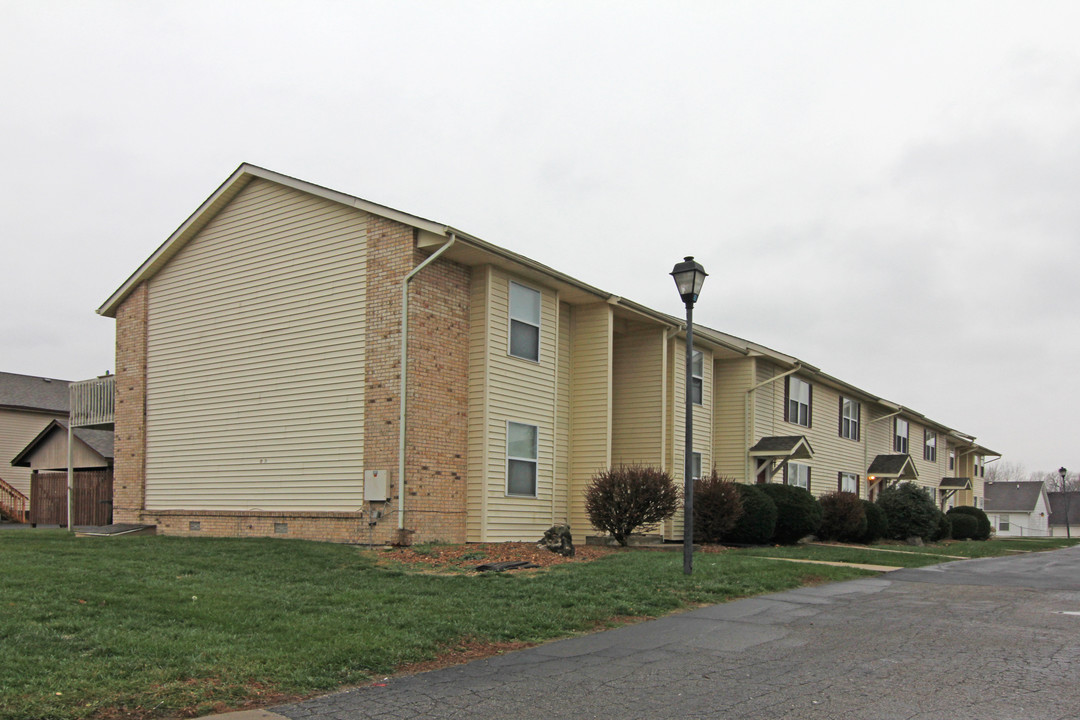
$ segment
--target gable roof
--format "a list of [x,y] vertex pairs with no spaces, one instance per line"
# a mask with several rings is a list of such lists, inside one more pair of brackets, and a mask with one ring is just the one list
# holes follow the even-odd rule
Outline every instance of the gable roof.
[[886,455],[882,454],[875,457],[867,471],[868,476],[887,479],[906,478],[918,479],[918,473],[916,467],[909,454],[896,454]]
[[939,489],[946,490],[971,490],[972,488],[971,478],[963,477],[944,477],[939,484]]
[[68,412],[69,395],[68,390],[69,381],[0,372],[0,407],[25,410],[45,411],[64,414]]
[[[106,460],[114,460],[114,430],[80,428],[76,427],[72,431],[73,436]],[[58,432],[66,434],[67,430],[67,424],[57,420],[52,420],[32,441],[9,463],[16,467],[30,467],[29,456],[54,433]]]
[[772,436],[764,437],[748,450],[751,457],[782,457],[794,459],[811,459],[813,455],[813,449],[805,436]]
[[[454,246],[447,251],[446,258],[468,265],[484,262],[513,268],[516,273],[541,279],[558,290],[571,302],[573,297],[604,301],[627,312],[652,319],[677,331],[685,331],[685,321],[594,287],[524,256],[485,241],[453,227],[244,162],[154,252],[96,311],[103,316],[114,317],[122,302],[144,281],[152,277],[230,202],[246,186],[255,179],[260,179],[402,223],[418,230],[417,248],[432,251],[453,238]],[[975,437],[945,426],[910,408],[891,402],[827,374],[798,358],[750,341],[700,325],[694,324],[695,337],[702,345],[744,356],[762,356],[785,367],[798,370],[819,382],[831,385],[863,400],[879,404],[946,434],[961,446],[983,455],[996,456],[1001,454],[974,443]]]
[[[1066,502],[1065,493],[1058,491],[1046,493],[1050,507],[1049,524],[1053,526],[1064,526],[1066,522],[1065,514]],[[1080,491],[1068,491],[1068,525],[1080,527]]]
[[985,482],[984,487],[985,510],[1000,512],[1014,511],[1019,512],[1030,512],[1034,510],[1040,497],[1046,491],[1043,482]]

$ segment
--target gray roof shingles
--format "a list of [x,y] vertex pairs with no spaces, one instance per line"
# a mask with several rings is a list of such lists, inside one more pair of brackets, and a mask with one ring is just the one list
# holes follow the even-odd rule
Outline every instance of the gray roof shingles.
[[46,411],[66,414],[68,411],[69,395],[68,391],[69,381],[22,375],[12,373],[0,372],[0,407],[28,410]]
[[[1049,523],[1053,526],[1065,526],[1065,494],[1061,492],[1047,492],[1050,505],[1050,512]],[[1070,526],[1080,527],[1080,491],[1069,491],[1068,522]]]
[[1033,511],[1043,488],[1043,482],[986,482],[984,486],[985,510],[996,512],[1005,512],[1012,511],[1029,512]]

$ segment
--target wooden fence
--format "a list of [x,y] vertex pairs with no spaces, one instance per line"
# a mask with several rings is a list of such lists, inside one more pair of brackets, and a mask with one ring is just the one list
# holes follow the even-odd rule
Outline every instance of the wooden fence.
[[[76,471],[73,478],[74,525],[90,525],[99,526],[111,524],[113,492],[113,469]],[[31,476],[30,522],[36,524],[53,524],[67,526],[67,474],[60,472],[48,473],[37,473]]]

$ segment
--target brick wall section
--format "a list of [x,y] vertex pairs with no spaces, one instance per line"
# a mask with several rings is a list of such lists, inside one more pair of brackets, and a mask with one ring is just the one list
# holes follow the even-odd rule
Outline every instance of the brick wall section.
[[[414,542],[432,540],[465,541],[467,419],[469,267],[439,259],[416,275],[410,286],[409,403],[408,407],[405,494],[405,527]],[[389,469],[392,500],[386,504],[374,531],[379,542],[395,540],[397,532],[401,290],[401,281],[408,272],[428,256],[415,250],[414,229],[387,219],[371,217],[368,226],[367,366],[366,370],[365,469]]]
[[116,312],[116,371],[114,409],[115,448],[113,496],[113,516],[116,523],[142,523],[141,513],[145,497],[145,444],[147,345],[147,285],[144,281],[122,303]]

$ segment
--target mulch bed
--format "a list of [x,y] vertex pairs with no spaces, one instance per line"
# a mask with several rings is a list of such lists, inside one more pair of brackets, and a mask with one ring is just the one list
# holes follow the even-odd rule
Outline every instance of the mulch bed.
[[420,565],[437,570],[471,570],[481,564],[503,562],[526,561],[544,568],[561,564],[592,561],[617,551],[611,548],[592,546],[576,546],[574,557],[565,557],[539,547],[534,543],[506,542],[502,543],[485,543],[458,545],[447,545],[435,544],[393,548],[380,552],[380,559]]

